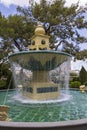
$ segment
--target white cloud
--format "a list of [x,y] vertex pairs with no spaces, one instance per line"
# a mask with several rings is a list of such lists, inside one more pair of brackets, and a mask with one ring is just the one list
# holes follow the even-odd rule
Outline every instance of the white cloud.
[[71,70],[76,70],[80,71],[82,67],[83,66],[86,70],[87,72],[87,58],[85,61],[81,60],[76,60],[76,61],[75,63],[72,59],[71,64]]
[[[0,3],[2,3],[6,6],[9,7],[9,5],[14,4],[14,5],[27,6],[29,5],[29,0],[0,0]],[[66,5],[69,6],[73,3],[77,3],[79,1],[77,0],[66,0]],[[84,6],[87,2],[87,0],[79,0],[80,5]],[[40,1],[38,0],[33,0],[36,1]]]
[[79,1],[79,5],[82,6],[84,6],[87,2],[87,0],[70,0],[66,0],[66,5],[69,6],[73,3],[74,4],[75,4]]
[[12,4],[17,5],[24,6],[28,6],[29,4],[29,0],[1,0],[0,3],[1,3],[8,7],[9,6]]

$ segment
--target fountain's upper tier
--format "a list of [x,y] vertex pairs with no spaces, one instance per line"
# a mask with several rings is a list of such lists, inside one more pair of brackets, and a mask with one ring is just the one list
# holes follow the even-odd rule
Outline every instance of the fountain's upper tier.
[[30,70],[37,71],[35,70],[41,71],[45,70],[48,71],[53,69],[57,67],[64,62],[68,60],[68,59],[72,56],[67,53],[55,51],[51,51],[45,50],[41,51],[39,50],[37,51],[29,51],[16,53],[9,56],[9,58],[10,62],[14,62],[18,64],[22,67],[27,69]]
[[22,67],[29,70],[36,71],[36,70],[41,71],[48,71],[58,67],[59,65],[68,60],[68,58],[72,57],[70,56],[72,55],[67,54],[67,53],[55,51],[50,49],[49,44],[49,38],[51,38],[47,35],[45,35],[45,30],[41,24],[39,23],[36,28],[35,30],[35,34],[31,39],[31,45],[28,46],[29,50],[29,51],[22,52],[16,53],[13,54],[9,56],[9,60],[12,62],[14,62],[18,64]]

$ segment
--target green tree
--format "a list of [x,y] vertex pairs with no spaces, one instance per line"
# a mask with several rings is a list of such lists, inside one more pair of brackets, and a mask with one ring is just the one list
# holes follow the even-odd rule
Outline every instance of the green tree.
[[79,75],[81,84],[84,84],[87,80],[87,72],[83,66],[82,67],[80,71],[80,74]]
[[84,50],[83,50],[79,52],[76,53],[76,55],[77,59],[82,60],[83,58],[83,60],[87,59],[87,49],[86,49]]
[[[30,39],[34,30],[35,27],[33,26],[33,22],[27,21],[25,16],[19,15],[18,14],[11,16],[13,15],[9,15],[6,19],[0,12],[0,79],[3,87],[3,83],[5,85],[4,81],[5,82],[6,80],[6,86],[9,81],[9,77],[10,79],[11,75],[9,71],[9,66],[4,70],[6,66],[7,64],[8,66],[8,55],[9,53],[14,51],[14,44],[19,50],[20,51],[25,50],[29,43],[30,45]],[[2,80],[2,79],[7,79],[3,81]],[[3,74],[4,73],[5,73],[7,74]],[[7,78],[6,76],[7,75]]]
[[34,28],[33,23],[28,21],[27,23],[25,16],[17,15],[13,15],[15,16],[9,16],[8,19],[8,25],[10,30],[13,30],[13,34],[8,36],[11,38],[14,42],[14,40],[20,43],[19,45],[21,50],[22,49],[24,44],[24,46],[28,46],[29,42],[30,44],[30,39],[34,30]]
[[35,26],[34,28],[33,23],[28,21],[27,23],[25,16],[20,15],[16,15],[18,14],[11,16],[13,15],[8,16],[8,18],[5,18],[1,13],[0,18],[0,39],[1,37],[0,44],[0,51],[4,52],[0,55],[0,59],[2,59],[2,57],[7,55],[8,53],[13,51],[13,45],[14,43],[19,50],[20,51],[26,48],[23,47],[29,46],[27,45],[30,43],[30,39],[34,30]]
[[[21,49],[19,48],[22,48],[27,45],[30,44],[30,38],[33,34],[34,30],[35,27],[37,22],[40,21],[42,22],[47,34],[50,35],[50,39],[51,47],[57,47],[55,48],[58,49],[59,45],[62,44],[63,46],[62,50],[72,54],[78,58],[80,54],[79,51],[80,51],[78,45],[87,41],[87,37],[84,37],[80,35],[79,30],[81,30],[85,28],[87,28],[87,21],[86,21],[84,13],[87,11],[87,8],[85,7],[79,7],[79,4],[73,4],[69,7],[66,7],[65,4],[65,0],[56,0],[49,2],[46,0],[40,0],[40,3],[35,2],[31,0],[29,0],[30,4],[28,7],[28,8],[17,7],[17,11],[19,12],[19,15],[10,16],[7,18],[6,18],[1,15],[0,16],[0,25],[2,25],[0,28],[0,35],[2,39],[2,44],[5,43],[5,47],[7,44],[7,46],[14,42],[16,46],[16,42],[14,41],[17,41],[17,48],[18,46],[20,51]],[[55,42],[59,43],[57,45],[57,46],[54,45]]]
[[10,68],[8,63],[3,63],[1,64],[0,65],[0,89],[7,89],[9,86],[9,88],[13,88],[13,85],[12,74],[11,70],[8,68]]
[[[10,35],[12,31],[11,30],[9,30],[8,26],[7,26],[7,19],[4,16],[2,16],[2,14],[0,13],[0,63],[4,62],[6,59],[8,53],[8,54],[10,49],[12,49],[11,44],[9,43],[10,40],[8,36],[8,33]],[[9,40],[8,40],[9,39]]]
[[[56,50],[61,43],[63,45],[63,49],[62,50],[72,54],[76,56],[76,53],[80,51],[79,50],[78,44],[83,43],[87,41],[87,37],[81,36],[79,32],[79,30],[81,30],[85,28],[87,28],[87,22],[85,18],[84,14],[87,10],[87,8],[85,7],[79,7],[79,3],[75,4],[73,4],[69,7],[66,7],[65,4],[65,0],[56,0],[49,2],[46,0],[40,0],[40,3],[37,3],[37,2],[32,6],[31,10],[33,18],[35,18],[36,21],[41,21],[43,24],[45,28],[47,34],[48,34],[52,37],[50,38],[51,46],[53,45],[55,47],[53,44],[56,42],[58,42],[58,45],[56,46]],[[22,15],[24,12],[24,14],[27,18],[30,17],[29,13],[27,13],[31,11],[28,9],[23,9],[21,8]],[[55,40],[52,40],[53,39]]]
[[34,28],[33,23],[29,22],[26,22],[25,17],[20,15],[15,15],[11,16],[11,15],[6,18],[0,13],[0,26],[1,24],[0,29],[0,63],[3,63],[7,61],[8,54],[9,52],[13,52],[15,50],[13,49],[15,44],[16,46],[19,50],[19,51],[25,49],[25,46],[29,46],[28,45],[30,42],[30,38],[32,35],[33,30],[34,32]]

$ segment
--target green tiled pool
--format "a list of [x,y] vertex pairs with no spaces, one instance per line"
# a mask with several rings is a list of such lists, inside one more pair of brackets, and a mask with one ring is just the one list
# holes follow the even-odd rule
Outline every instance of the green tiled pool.
[[[22,104],[18,102],[13,100],[13,98],[11,101],[11,97],[15,94],[14,91],[9,91],[7,97],[6,96],[6,93],[8,92],[2,91],[0,93],[0,104],[4,104],[3,103],[5,99],[6,98],[6,101],[5,105],[9,105],[10,107],[9,113],[9,117],[10,119],[11,117],[12,121],[17,122],[55,122],[59,121],[74,120],[85,118],[87,118],[87,92],[82,93],[79,91],[71,90],[70,93],[71,97],[70,100],[63,102],[48,104]],[[63,91],[64,93],[64,90]]]

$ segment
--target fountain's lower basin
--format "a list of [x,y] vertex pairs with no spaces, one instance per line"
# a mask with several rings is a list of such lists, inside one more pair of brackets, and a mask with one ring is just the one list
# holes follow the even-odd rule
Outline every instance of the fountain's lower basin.
[[[61,121],[76,120],[80,119],[87,118],[87,94],[86,92],[82,93],[79,91],[75,91],[71,90],[70,92],[70,96],[71,95],[69,100],[61,102],[57,100],[57,102],[56,103],[54,99],[54,103],[48,103],[44,104],[38,103],[39,104],[31,103],[33,104],[29,103],[27,104],[26,102],[21,103],[18,99],[18,101],[13,99],[12,97],[14,97],[15,91],[9,91],[7,95],[6,101],[6,105],[10,105],[9,118],[11,118],[13,122],[54,122]],[[6,93],[7,92],[4,91],[0,92],[0,104],[3,104],[3,100],[5,97]],[[64,93],[64,90],[62,90],[62,93]]]
[[[12,120],[12,122],[5,122],[1,121],[0,124],[0,129],[5,130],[9,129],[14,130],[21,129],[19,130],[28,129],[47,129],[45,128],[52,130],[56,130],[54,129],[61,130],[84,130],[82,129],[86,130],[87,128],[87,94],[86,92],[82,93],[79,91],[71,90],[70,93],[71,97],[70,100],[69,100],[65,102],[49,104],[38,104],[34,106],[34,104],[30,105],[31,104],[23,104],[12,101],[12,99],[10,99],[12,96],[14,92],[15,91],[9,91],[8,94],[6,104],[10,106],[9,116]],[[3,102],[3,98],[5,97],[6,92],[5,91],[1,91],[3,92],[0,92],[0,104],[4,103]]]

